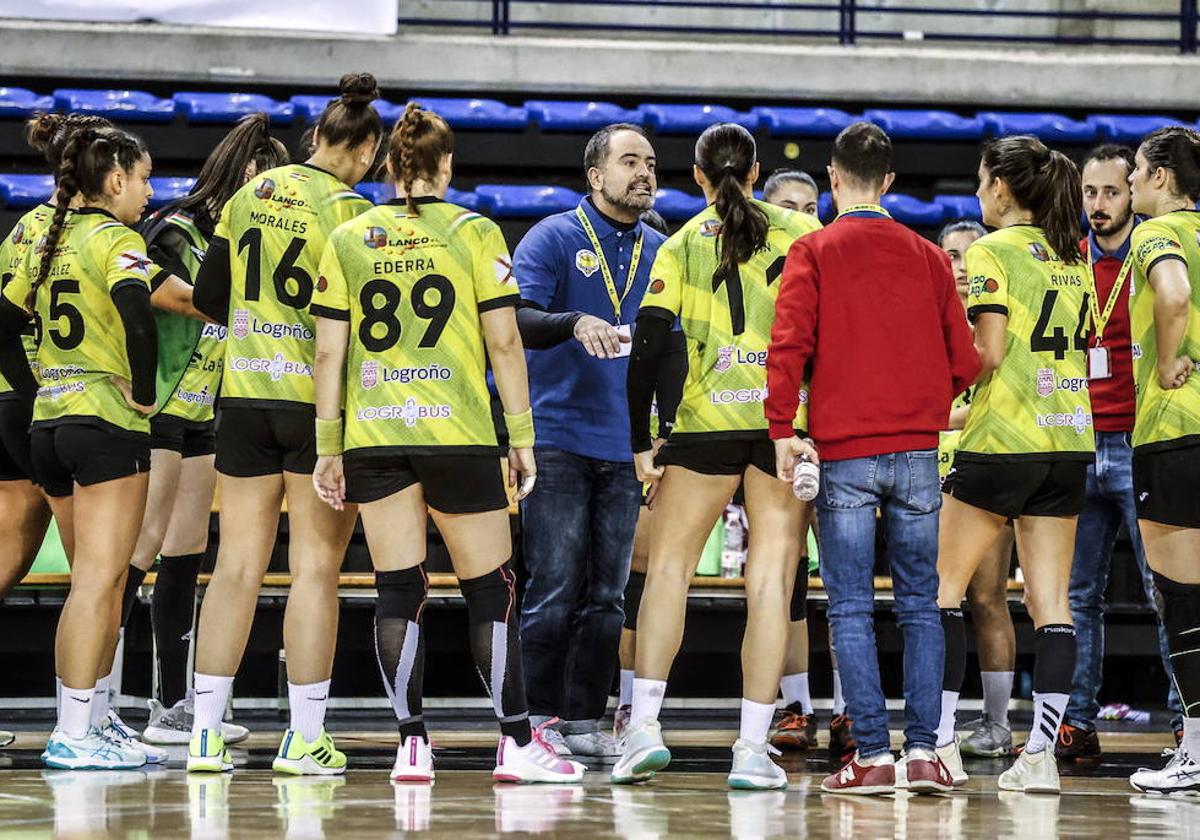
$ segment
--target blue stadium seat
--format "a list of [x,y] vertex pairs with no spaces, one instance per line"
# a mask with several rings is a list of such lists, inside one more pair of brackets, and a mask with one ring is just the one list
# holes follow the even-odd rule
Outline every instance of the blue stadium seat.
[[698,133],[715,123],[730,122],[740,124],[752,132],[758,129],[760,122],[759,114],[751,112],[739,112],[729,107],[718,105],[678,104],[642,104],[640,109],[644,115],[645,123],[661,134]]
[[[307,124],[316,123],[327,105],[335,97],[324,95],[297,95],[292,97],[290,101],[294,108],[296,118]],[[371,104],[377,110],[388,131],[403,113],[404,106],[382,100],[377,100]]]
[[631,123],[640,125],[644,119],[640,109],[627,109],[608,102],[531,100],[523,103],[531,122],[536,124],[544,131],[594,131],[612,123]]
[[982,221],[981,209],[978,198],[973,195],[936,195],[933,200],[943,208],[945,221],[951,221],[963,219],[969,219],[977,221]]
[[684,221],[700,213],[706,206],[703,196],[690,194],[677,189],[667,188],[660,188],[655,196],[654,209],[662,215],[667,221]]
[[886,194],[882,197],[881,204],[898,222],[910,225],[932,226],[941,224],[945,217],[945,211],[943,205],[933,202],[927,202],[908,195],[898,194]]
[[384,203],[395,197],[395,191],[391,183],[385,182],[361,182],[354,187],[355,191],[376,205]]
[[510,106],[495,100],[480,99],[416,97],[415,101],[440,115],[455,129],[506,130],[520,130],[525,128],[528,123],[528,114],[525,108]]
[[828,108],[756,107],[752,112],[758,115],[762,123],[773,136],[833,137],[857,119],[843,110]]
[[40,111],[48,112],[54,110],[54,99],[50,96],[40,96],[29,89],[9,87],[0,87],[0,117],[29,117]]
[[1105,142],[1138,143],[1147,134],[1164,126],[1183,124],[1178,119],[1163,115],[1122,115],[1099,114],[1090,116],[1088,120],[1097,127],[1100,139]]
[[835,208],[832,196],[828,191],[820,194],[818,201],[818,218],[824,223],[828,223],[835,217]]
[[196,179],[185,177],[161,177],[149,179],[154,193],[149,203],[149,208],[154,209],[160,207],[165,204],[183,197],[188,194],[194,185]]
[[1077,121],[1055,113],[990,112],[980,112],[977,116],[984,121],[986,133],[992,137],[1028,134],[1033,135],[1048,143],[1091,143],[1095,141],[1098,126],[1089,121]]
[[563,187],[550,186],[478,185],[475,191],[481,211],[499,218],[538,218],[565,211],[574,209],[582,199],[582,194]]
[[52,175],[35,175],[7,174],[0,176],[0,197],[6,207],[18,209],[27,209],[49,200],[55,186]]
[[128,122],[169,123],[175,119],[176,105],[172,100],[160,98],[143,91],[125,90],[58,89],[53,94],[55,106],[58,110],[67,111],[85,112],[105,117],[112,120]]
[[287,125],[293,121],[295,111],[292,103],[279,101],[261,94],[231,93],[179,92],[174,95],[175,103],[190,124],[232,124],[245,115],[257,112],[265,112],[274,124]]
[[978,117],[963,117],[946,111],[932,110],[894,110],[872,109],[864,112],[863,118],[881,127],[894,139],[947,140],[977,140],[983,137],[985,128],[983,120]]
[[449,203],[457,205],[473,211],[480,211],[481,205],[481,198],[473,192],[460,191],[453,188],[448,188],[445,200]]

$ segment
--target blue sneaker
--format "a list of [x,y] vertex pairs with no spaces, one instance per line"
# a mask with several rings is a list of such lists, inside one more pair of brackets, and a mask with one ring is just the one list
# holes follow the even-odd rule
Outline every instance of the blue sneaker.
[[74,738],[58,728],[54,730],[41,757],[44,764],[52,768],[74,770],[121,770],[138,768],[146,763],[146,756],[141,751],[106,737],[97,728],[92,727],[83,738]]
[[647,781],[669,764],[671,756],[663,741],[660,723],[656,720],[647,718],[633,723],[627,730],[623,752],[611,772],[611,782],[615,784],[629,784]]

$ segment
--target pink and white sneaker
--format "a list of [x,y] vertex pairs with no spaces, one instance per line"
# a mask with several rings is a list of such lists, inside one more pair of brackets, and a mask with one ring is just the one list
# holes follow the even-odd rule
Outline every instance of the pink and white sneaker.
[[493,773],[493,778],[500,782],[531,783],[576,783],[582,780],[585,768],[581,763],[561,758],[553,747],[545,739],[543,734],[544,724],[532,730],[532,739],[525,747],[518,746],[513,737],[501,736],[497,751],[497,763]]
[[391,773],[391,780],[399,782],[431,782],[435,777],[431,746],[427,740],[418,736],[410,736],[402,740],[397,751],[396,760]]

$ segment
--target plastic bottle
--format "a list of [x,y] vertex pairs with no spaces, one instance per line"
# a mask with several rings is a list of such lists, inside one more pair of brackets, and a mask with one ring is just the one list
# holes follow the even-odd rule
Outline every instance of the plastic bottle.
[[794,470],[793,491],[795,496],[802,501],[811,501],[816,498],[819,487],[819,467],[806,459],[797,462]]
[[723,515],[724,525],[724,542],[721,561],[721,576],[725,578],[742,577],[747,551],[747,535],[745,514],[740,506],[731,504],[726,507]]

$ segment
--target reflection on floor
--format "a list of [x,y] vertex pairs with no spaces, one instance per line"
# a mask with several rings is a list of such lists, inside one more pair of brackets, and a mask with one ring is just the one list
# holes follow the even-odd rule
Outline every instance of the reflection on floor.
[[733,735],[726,730],[676,732],[676,761],[648,785],[615,788],[607,783],[607,765],[593,763],[583,786],[518,786],[494,784],[489,774],[493,759],[485,732],[436,732],[438,777],[434,785],[396,785],[387,780],[395,741],[383,732],[339,733],[338,743],[349,755],[351,769],[344,778],[292,778],[273,775],[268,767],[279,735],[263,731],[234,752],[238,768],[232,775],[189,775],[179,769],[185,748],[175,748],[169,768],[108,773],[44,771],[37,760],[45,733],[24,732],[12,749],[0,751],[0,837],[228,837],[345,838],[349,840],[411,832],[459,838],[510,833],[632,838],[691,837],[973,838],[1034,840],[1054,836],[1200,839],[1200,802],[1136,796],[1125,779],[1134,767],[1163,761],[1157,753],[1165,741],[1158,735],[1105,736],[1105,759],[1093,765],[1065,767],[1062,797],[1030,796],[996,791],[996,776],[1007,764],[1002,760],[967,763],[972,779],[965,790],[947,796],[864,798],[823,795],[818,786],[831,767],[825,752],[782,757],[791,784],[787,792],[732,792],[723,783]]

